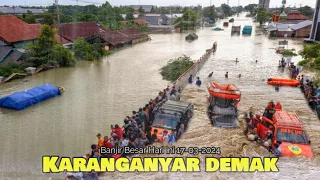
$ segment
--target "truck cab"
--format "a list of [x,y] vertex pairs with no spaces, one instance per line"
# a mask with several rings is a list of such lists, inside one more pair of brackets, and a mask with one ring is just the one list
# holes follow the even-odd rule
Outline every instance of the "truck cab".
[[185,130],[187,126],[189,121],[193,115],[193,105],[190,103],[178,101],[171,101],[169,100],[161,104],[153,111],[155,115],[154,114],[154,119],[152,124],[151,127],[151,133],[153,133],[154,129],[158,129],[158,133],[157,136],[160,141],[162,141],[163,130],[167,130],[169,134],[173,130],[178,131],[179,128],[181,124],[184,124],[185,128]]
[[209,105],[208,106],[207,113],[208,111],[208,116],[214,126],[223,127],[237,127],[239,126],[238,117],[238,111],[236,105],[237,105],[237,101],[232,99],[224,99],[216,97],[209,95],[208,100]]
[[308,136],[303,127],[301,122],[295,113],[291,112],[281,111],[275,111],[271,119],[270,119],[263,115],[262,122],[258,128],[258,133],[261,138],[264,138],[266,135],[266,131],[271,129],[267,128],[272,125],[273,134],[274,136],[272,140],[272,148],[276,142],[279,141],[281,142],[280,146],[282,151],[280,156],[292,156],[301,155],[310,158],[314,156],[310,145],[310,141]]

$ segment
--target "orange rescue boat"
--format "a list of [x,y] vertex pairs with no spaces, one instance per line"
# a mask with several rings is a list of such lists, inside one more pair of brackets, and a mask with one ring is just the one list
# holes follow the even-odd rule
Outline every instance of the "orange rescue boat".
[[207,86],[210,94],[212,96],[225,99],[240,99],[241,95],[241,93],[239,89],[233,84],[225,85],[218,85],[218,84],[213,82],[209,82]]
[[267,83],[270,85],[274,85],[289,86],[296,86],[300,85],[300,81],[298,80],[291,79],[281,78],[269,78]]

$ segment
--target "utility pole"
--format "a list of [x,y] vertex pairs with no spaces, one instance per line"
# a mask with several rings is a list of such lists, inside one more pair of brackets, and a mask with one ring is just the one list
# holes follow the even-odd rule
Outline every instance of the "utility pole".
[[229,0],[227,0],[227,5],[229,5]]
[[61,32],[62,34],[61,30],[60,21],[59,9],[58,0],[55,0],[56,9],[57,13],[58,26],[60,38],[61,45],[62,43],[62,37]]

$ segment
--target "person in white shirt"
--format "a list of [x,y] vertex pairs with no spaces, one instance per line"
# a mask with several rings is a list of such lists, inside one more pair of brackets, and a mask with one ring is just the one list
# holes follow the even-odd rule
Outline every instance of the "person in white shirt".
[[168,132],[169,131],[165,130],[163,132],[163,138],[162,136],[163,144],[164,146],[168,146],[169,142]]

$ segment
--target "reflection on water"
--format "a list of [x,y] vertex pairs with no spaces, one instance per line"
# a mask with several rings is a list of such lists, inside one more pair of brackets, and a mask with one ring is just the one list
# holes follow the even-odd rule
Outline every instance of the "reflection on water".
[[[274,87],[266,85],[266,78],[271,77],[288,77],[288,70],[279,71],[277,67],[280,56],[274,53],[274,49],[277,45],[278,40],[270,40],[259,31],[260,35],[255,36],[255,24],[252,36],[230,36],[231,25],[223,31],[212,31],[213,28],[205,28],[197,31],[198,39],[190,43],[185,41],[186,34],[156,35],[151,35],[152,41],[147,42],[130,47],[116,53],[100,62],[79,62],[75,68],[64,68],[54,69],[28,77],[28,81],[18,80],[0,86],[0,96],[34,87],[42,84],[49,83],[65,87],[66,91],[63,95],[38,104],[22,111],[0,110],[0,150],[1,154],[0,171],[1,180],[7,177],[14,179],[19,177],[25,179],[41,179],[56,176],[41,174],[41,155],[77,156],[84,155],[89,149],[91,144],[96,142],[95,134],[110,135],[110,124],[122,123],[123,117],[142,106],[166,86],[168,82],[163,80],[158,71],[168,60],[184,54],[196,59],[202,55],[205,49],[209,48],[215,40],[218,44],[217,52],[208,61],[199,73],[199,77],[204,78],[212,71],[214,72],[212,79],[220,83],[235,83],[243,93],[239,108],[242,114],[253,104],[258,112],[263,108],[269,100],[280,100],[286,110],[295,111],[302,120],[311,138],[313,150],[319,150],[320,127],[319,122],[308,108],[302,94],[297,88],[281,87],[280,92],[275,92]],[[224,155],[242,156],[245,148],[251,154],[264,155],[265,152],[253,144],[246,141],[241,129],[228,130],[216,128],[212,128],[205,114],[205,91],[194,91],[192,87],[187,87],[183,93],[185,100],[197,102],[197,117],[192,120],[185,138],[179,142],[179,145],[190,146],[220,146]],[[298,177],[302,174],[309,173],[306,177],[314,178],[319,169],[319,159],[307,160],[303,158],[291,159],[284,159],[280,161],[281,173],[287,176],[292,174]],[[228,179],[229,177],[256,178],[277,178],[282,177],[275,174],[267,173],[244,174],[216,173],[214,174],[203,174],[202,177]],[[145,178],[151,177],[177,179],[182,178],[183,174],[179,173],[164,174],[160,173],[149,174],[141,173],[131,178]],[[250,19],[241,17],[241,21],[237,22],[243,26],[252,24]],[[289,48],[301,49],[300,40],[295,43],[289,41]],[[129,177],[129,174],[109,173],[111,177],[120,178]],[[188,173],[188,178],[199,177],[199,173]],[[229,74],[229,79],[225,80],[224,75],[227,70]],[[240,62],[235,64],[236,57]],[[296,165],[298,160],[301,166]],[[238,74],[242,75],[239,80]]]

